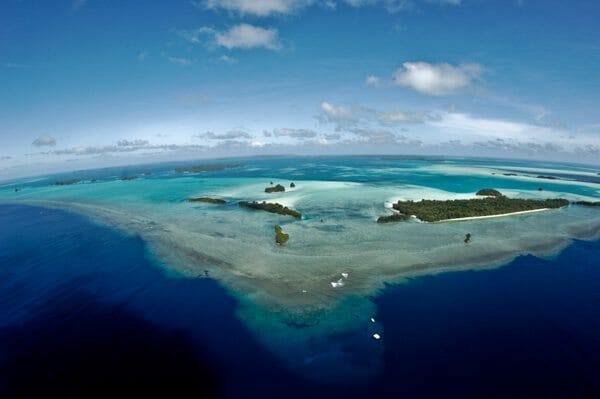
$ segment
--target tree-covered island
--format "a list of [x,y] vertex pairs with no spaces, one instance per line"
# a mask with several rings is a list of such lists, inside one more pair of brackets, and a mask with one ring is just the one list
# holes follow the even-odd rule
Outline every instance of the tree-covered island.
[[283,185],[279,184],[275,185],[277,186],[267,187],[265,188],[265,192],[268,193],[281,192],[285,192],[285,188]]
[[377,220],[377,223],[388,223],[401,221],[405,221],[410,219],[410,215],[407,215],[399,213],[394,213],[391,215],[380,216]]
[[503,196],[503,194],[497,190],[487,188],[489,189],[483,189],[479,190],[476,194],[478,196],[486,196],[499,197]]
[[79,183],[83,181],[81,179],[73,178],[72,179],[68,179],[56,181],[54,184],[54,185],[59,186],[71,185]]
[[225,204],[226,202],[225,200],[216,198],[204,197],[198,197],[196,198],[188,198],[187,201],[190,202],[198,202],[214,204]]
[[275,233],[275,240],[277,245],[282,245],[286,243],[289,239],[289,234],[283,233],[281,226],[277,225],[274,227]]
[[600,207],[600,201],[594,201],[596,202],[588,201],[577,201],[572,203],[575,205],[586,206],[595,206]]
[[[565,199],[546,199],[542,200],[534,199],[509,198],[500,194],[500,196],[487,196],[483,198],[452,200],[399,201],[393,205],[393,209],[407,216],[414,215],[422,221],[429,222],[435,222],[453,219],[472,217],[490,216],[507,214],[519,212],[546,209],[553,209],[565,207],[569,205],[569,201]],[[393,215],[393,219],[388,221],[403,220]]]
[[251,202],[245,201],[241,201],[239,204],[240,207],[266,211],[267,212],[274,213],[282,215],[288,215],[293,217],[300,220],[302,216],[300,212],[297,211],[284,206],[278,203],[257,202],[255,201]]

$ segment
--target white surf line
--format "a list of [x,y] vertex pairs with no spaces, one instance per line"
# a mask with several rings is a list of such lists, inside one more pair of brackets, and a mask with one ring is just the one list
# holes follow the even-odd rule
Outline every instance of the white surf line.
[[445,222],[462,221],[482,219],[486,219],[493,218],[508,216],[525,214],[537,212],[550,210],[550,208],[542,208],[538,209],[524,211],[521,211],[509,213],[493,215],[479,216],[468,217],[458,218],[446,219],[434,222],[435,223]]

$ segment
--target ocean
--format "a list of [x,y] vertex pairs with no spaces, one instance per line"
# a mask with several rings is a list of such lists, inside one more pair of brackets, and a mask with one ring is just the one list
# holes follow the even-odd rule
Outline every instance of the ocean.
[[[0,212],[0,397],[82,397],[129,394],[137,395],[163,393],[175,397],[335,397],[482,398],[533,397],[556,398],[600,398],[600,242],[577,241],[553,258],[520,257],[504,267],[490,270],[451,272],[416,278],[407,283],[388,286],[373,299],[377,318],[383,327],[384,369],[369,382],[338,381],[328,384],[312,380],[288,370],[282,362],[268,352],[236,316],[237,301],[213,279],[189,279],[170,275],[150,260],[143,241],[135,235],[126,235],[69,212],[22,205],[1,205]],[[371,350],[360,346],[347,345],[342,351]],[[331,346],[336,346],[341,337],[331,336]],[[369,353],[358,354],[368,359]]]
[[[376,223],[377,217],[389,213],[393,200],[474,198],[476,190],[492,187],[511,197],[596,201],[600,195],[598,170],[588,166],[479,159],[378,156],[374,157],[268,157],[147,165],[76,172],[0,183],[0,397],[87,397],[125,394],[231,398],[362,398],[370,396],[416,398],[600,398],[600,241],[594,240],[600,227],[599,208],[571,205],[563,209],[477,221],[427,224],[416,221],[383,225]],[[302,220],[239,208],[241,200],[273,201],[303,212]],[[272,226],[281,225],[291,238],[285,246],[275,245]],[[187,197],[206,196],[223,199],[224,205],[189,203]],[[210,171],[180,172],[177,168],[198,165],[218,165]],[[274,183],[286,185],[286,192],[270,194],[263,190]],[[467,246],[463,241],[467,231],[474,237]],[[74,179],[76,184],[55,185]]]

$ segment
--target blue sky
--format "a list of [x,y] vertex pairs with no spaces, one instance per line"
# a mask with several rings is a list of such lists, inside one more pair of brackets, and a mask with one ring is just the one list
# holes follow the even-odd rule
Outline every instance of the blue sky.
[[29,173],[159,160],[276,153],[320,154],[355,153],[389,153],[499,156],[600,163],[600,23],[600,3],[595,1],[473,0],[184,0],[180,1],[54,0],[4,0],[0,5],[0,177]]

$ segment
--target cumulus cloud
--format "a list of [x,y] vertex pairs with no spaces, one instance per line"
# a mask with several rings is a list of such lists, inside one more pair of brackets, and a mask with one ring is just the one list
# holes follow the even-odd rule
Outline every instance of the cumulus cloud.
[[327,102],[322,102],[320,105],[320,113],[315,117],[322,123],[332,123],[336,125],[336,130],[340,130],[346,127],[354,125],[358,123],[361,113],[363,112],[361,108],[357,106],[350,107],[337,105]]
[[320,108],[320,113],[315,117],[322,123],[330,123],[335,125],[336,130],[340,131],[353,127],[374,125],[393,126],[408,124],[421,123],[432,116],[426,114],[404,111],[379,111],[359,105],[345,106],[337,105],[327,102],[322,102]]
[[316,137],[318,135],[315,131],[308,129],[281,128],[276,128],[272,130],[272,135],[276,137],[288,137],[301,139],[312,138]]
[[56,144],[56,139],[53,137],[49,135],[42,135],[35,139],[31,144],[37,147],[46,146],[55,146]]
[[454,66],[447,63],[432,64],[424,62],[404,62],[402,67],[396,70],[393,75],[393,79],[395,84],[412,89],[423,94],[435,96],[439,96],[456,94],[469,87],[482,75],[484,68],[479,64],[471,63]]
[[207,0],[203,2],[206,9],[219,10],[219,9],[238,13],[242,15],[250,14],[263,17],[275,14],[288,14],[313,3],[313,0]]
[[180,144],[157,144],[135,145],[131,146],[129,145],[123,146],[118,144],[116,145],[73,147],[57,150],[42,154],[65,155],[76,155],[80,156],[93,155],[104,155],[124,153],[141,152],[149,153],[155,151],[172,151],[195,150],[203,150],[207,148],[206,146],[190,144],[178,145]]
[[120,147],[134,147],[145,146],[149,144],[150,143],[146,140],[139,139],[131,140],[123,139],[125,140],[119,140],[116,144]]
[[252,138],[250,134],[244,131],[238,130],[232,130],[221,134],[217,134],[211,131],[206,132],[195,135],[196,138],[214,140],[230,140],[243,138],[248,139]]
[[349,132],[363,139],[360,141],[366,142],[370,144],[383,144],[396,143],[400,141],[407,140],[405,136],[397,134],[396,132],[386,129],[377,128],[373,129],[365,128],[350,128]]
[[235,49],[248,49],[263,48],[271,50],[278,50],[282,48],[279,38],[277,29],[273,28],[265,28],[244,23],[240,23],[227,30],[221,31],[208,27],[202,27],[198,29],[189,31],[177,31],[177,34],[191,43],[195,44],[202,43],[204,37],[209,36],[209,44],[225,48],[230,50]]

